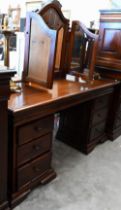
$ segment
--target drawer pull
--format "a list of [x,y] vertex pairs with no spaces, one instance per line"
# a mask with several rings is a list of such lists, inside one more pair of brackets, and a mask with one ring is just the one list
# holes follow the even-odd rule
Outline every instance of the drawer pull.
[[103,131],[100,129],[96,128],[95,130],[96,132],[101,133]]
[[36,132],[37,131],[40,131],[44,128],[40,127],[35,127]]
[[34,145],[33,148],[35,151],[39,151],[41,148],[42,147],[38,145]]
[[99,101],[100,104],[104,102],[103,101],[101,98]]
[[121,120],[121,117],[119,116],[118,115],[118,120]]
[[35,167],[32,169],[36,172],[38,172],[42,171],[42,167]]

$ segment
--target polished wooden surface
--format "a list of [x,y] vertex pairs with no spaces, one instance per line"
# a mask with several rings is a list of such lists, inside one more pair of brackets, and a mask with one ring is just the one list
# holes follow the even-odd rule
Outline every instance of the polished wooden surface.
[[[12,94],[11,95],[8,105],[9,111],[14,113],[15,115],[20,112],[25,110],[40,106],[44,106],[50,104],[56,103],[59,105],[60,103],[60,106],[55,107],[55,111],[54,109],[53,112],[57,112],[57,111],[61,110],[61,106],[62,102],[67,101],[72,98],[76,99],[71,101],[72,105],[79,102],[87,100],[89,100],[85,98],[94,98],[96,93],[100,94],[101,90],[105,89],[106,92],[106,88],[115,86],[115,85],[120,82],[116,81],[107,79],[99,80],[93,80],[86,83],[85,84],[77,82],[68,81],[64,79],[59,79],[61,80],[55,80],[53,86],[52,90],[49,90],[33,83],[24,84],[20,83],[20,87],[22,84],[22,89],[20,93],[16,93]],[[66,103],[68,104],[65,104],[66,107],[70,106],[70,104]]]

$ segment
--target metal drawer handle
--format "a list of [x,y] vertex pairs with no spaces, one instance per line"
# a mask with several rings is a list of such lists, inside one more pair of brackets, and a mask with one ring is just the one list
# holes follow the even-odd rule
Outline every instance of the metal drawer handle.
[[38,126],[38,128],[36,125],[35,129],[36,131],[40,131],[44,128]]
[[101,133],[103,131],[97,128],[96,129],[95,128],[96,132]]
[[33,147],[35,151],[39,151],[41,148],[42,147],[38,145],[34,145]]
[[43,169],[40,167],[35,167],[33,168],[35,172],[39,172]]
[[98,113],[97,116],[100,117],[101,117],[101,114]]
[[121,117],[119,116],[118,115],[118,120],[121,120]]
[[103,103],[103,100],[101,99],[100,98],[99,103]]

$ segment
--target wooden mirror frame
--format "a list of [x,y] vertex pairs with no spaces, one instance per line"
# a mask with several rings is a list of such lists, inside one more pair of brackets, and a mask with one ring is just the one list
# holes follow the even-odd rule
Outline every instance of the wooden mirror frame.
[[[25,40],[25,49],[24,62],[23,81],[26,81],[39,83],[39,84],[48,88],[52,88],[53,80],[53,76],[55,61],[56,38],[56,31],[49,28],[44,21],[40,15],[35,12],[28,12],[27,15],[26,21]],[[33,20],[37,25],[37,26],[44,36],[43,36],[42,34],[42,39],[41,41],[41,36],[38,36],[38,42],[37,44],[37,40],[31,40],[32,32],[32,26]],[[35,54],[33,53],[31,49],[32,44],[35,43],[36,41],[36,48],[34,48],[35,52]],[[48,43],[43,37],[45,36],[49,41],[49,47],[48,44]],[[43,73],[48,75],[45,77],[47,78],[43,78]],[[38,59],[37,61],[38,57],[34,55],[36,54],[39,56],[41,56],[39,60]],[[47,47],[48,47],[49,51],[45,51]],[[32,53],[32,54],[34,58],[31,57],[31,51]],[[36,63],[38,60],[38,64],[37,66]],[[47,60],[48,63],[45,63],[46,60]],[[45,64],[47,68],[44,68]],[[38,72],[38,76],[36,72],[36,70]],[[37,48],[40,46],[40,49]],[[40,54],[39,55],[39,50],[40,50]],[[48,61],[47,58],[47,54],[48,56]],[[46,59],[43,59],[43,57],[46,58]],[[32,58],[33,60],[33,62],[32,63]]]
[[62,46],[60,46],[61,50],[60,51],[61,52],[60,57],[60,67],[57,72],[55,68],[54,75],[57,76],[62,77],[66,74],[67,70],[67,56],[66,52],[68,39],[69,21],[69,20],[65,18],[61,10],[61,5],[59,1],[55,0],[50,3],[46,5],[39,11],[38,10],[38,14],[40,14],[46,23],[49,27],[49,28],[53,29],[57,31],[57,40],[56,53],[60,52],[59,51],[58,43],[58,38],[62,38],[59,36],[59,32],[63,27],[63,37],[61,41],[62,41]]
[[[80,67],[80,73],[84,73],[84,69],[87,68],[89,69],[89,73],[88,71],[89,76],[89,80],[93,79],[94,70],[96,61],[96,56],[98,41],[98,35],[95,34],[89,31],[86,27],[82,22],[78,21],[74,20],[76,21],[72,21],[72,25],[70,34],[70,38],[69,53],[69,62],[68,60],[69,66],[70,71],[71,73],[71,68],[72,54],[74,43],[74,38],[77,26],[79,30],[79,31],[84,37],[85,40],[84,41],[82,48],[82,54],[80,59],[82,60]],[[87,41],[88,43],[88,48],[87,45]]]

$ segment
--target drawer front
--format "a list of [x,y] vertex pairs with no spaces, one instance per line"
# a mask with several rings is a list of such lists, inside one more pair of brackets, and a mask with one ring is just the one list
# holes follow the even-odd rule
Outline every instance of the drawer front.
[[17,162],[18,166],[19,166],[24,163],[31,160],[36,157],[50,150],[51,146],[52,138],[52,133],[50,133],[46,135],[41,137],[38,139],[26,144],[19,147],[18,149],[17,158]]
[[117,115],[114,127],[117,128],[119,126],[121,126],[121,112],[117,113]]
[[106,120],[107,116],[108,110],[109,109],[105,108],[97,111],[95,111],[92,121],[92,125],[93,125],[97,123],[102,122],[104,120]]
[[110,96],[111,95],[107,95],[100,97],[95,100],[94,110],[95,109],[96,110],[107,106],[109,102]]
[[43,118],[39,120],[33,121],[35,122],[29,123],[28,124],[21,126],[23,127],[19,127],[18,132],[18,144],[20,145],[30,141],[41,136],[46,134],[51,131],[52,131],[54,123],[54,116],[48,116],[50,117]]
[[97,126],[91,128],[90,139],[90,141],[104,134],[105,130],[105,123],[100,123],[102,124],[98,124]]
[[29,182],[30,182],[42,175],[46,170],[50,169],[51,165],[50,167],[51,161],[51,153],[49,153],[51,152],[47,153],[34,161],[32,161],[28,164],[24,165],[23,167],[19,168],[17,172],[18,182],[17,181],[18,185],[18,189],[20,188]]
[[120,99],[118,110],[118,112],[121,112],[121,101]]

